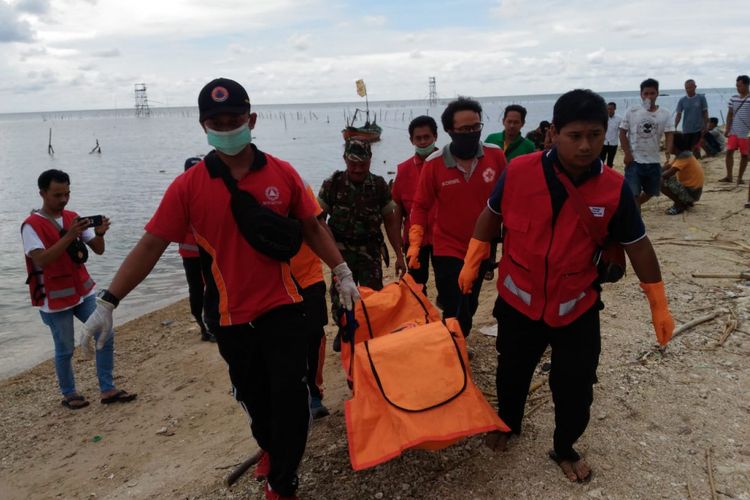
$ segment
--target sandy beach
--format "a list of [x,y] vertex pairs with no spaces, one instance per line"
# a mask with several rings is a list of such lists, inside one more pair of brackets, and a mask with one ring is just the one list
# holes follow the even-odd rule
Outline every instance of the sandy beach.
[[[578,447],[595,471],[592,481],[584,485],[569,483],[547,456],[554,424],[551,397],[546,383],[529,398],[524,432],[505,453],[492,454],[477,436],[440,452],[410,451],[384,465],[355,474],[349,464],[342,408],[349,394],[336,352],[327,352],[325,372],[325,402],[333,414],[313,424],[300,474],[300,497],[309,499],[422,498],[712,498],[750,499],[750,289],[748,280],[692,277],[693,273],[737,274],[750,268],[750,209],[743,209],[748,187],[716,183],[725,171],[722,157],[703,161],[707,176],[702,199],[690,212],[670,217],[663,212],[672,203],[662,196],[644,205],[643,216],[660,260],[673,315],[678,325],[713,316],[679,335],[663,352],[657,349],[647,302],[631,269],[620,283],[606,286],[602,315],[602,350],[591,422]],[[201,342],[185,300],[122,325],[116,333],[116,384],[140,396],[131,404],[99,405],[92,361],[83,360],[77,351],[74,364],[80,392],[93,401],[90,407],[74,412],[61,406],[52,360],[0,383],[0,499],[85,498],[262,498],[262,490],[249,474],[230,489],[222,483],[228,472],[256,450],[245,415],[232,398],[226,367],[214,344]],[[496,296],[495,282],[485,284],[469,343],[477,353],[471,365],[475,381],[490,399],[494,399],[495,339],[478,331],[495,323],[490,313]],[[546,374],[539,369],[534,382],[544,381]],[[29,307],[29,322],[39,319]],[[329,347],[334,330],[328,326]]]

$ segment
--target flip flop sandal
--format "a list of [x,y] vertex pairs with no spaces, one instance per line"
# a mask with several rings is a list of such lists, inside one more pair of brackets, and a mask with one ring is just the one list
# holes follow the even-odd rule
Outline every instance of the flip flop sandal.
[[[572,465],[574,462],[558,457],[554,450],[550,450],[548,453],[549,458],[555,462],[562,470],[562,463],[567,462]],[[588,475],[582,479],[577,479],[576,482],[581,483],[588,483],[592,478],[593,474],[593,470],[590,470]],[[563,469],[563,471],[567,479],[567,475]]]
[[733,182],[733,179],[726,177],[723,178],[718,180],[718,182],[727,183],[729,183]]
[[120,390],[111,396],[104,398],[100,400],[101,404],[110,404],[119,402],[124,403],[132,401],[137,398],[137,394],[131,394],[124,390]]
[[[68,397],[64,398],[60,403],[67,408],[72,410],[76,410],[84,408],[89,406],[90,402],[86,400],[84,396],[78,395]],[[75,405],[74,402],[81,402]]]

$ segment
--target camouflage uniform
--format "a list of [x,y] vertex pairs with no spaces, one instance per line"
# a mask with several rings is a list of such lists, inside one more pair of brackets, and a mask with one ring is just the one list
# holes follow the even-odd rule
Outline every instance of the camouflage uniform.
[[[381,230],[384,209],[393,203],[388,185],[383,177],[368,173],[364,181],[358,184],[349,181],[346,172],[338,171],[322,183],[318,199],[321,206],[329,215],[328,224],[332,231],[338,247],[343,257],[353,274],[354,281],[359,285],[378,290],[383,287],[381,258],[384,242]],[[333,318],[338,318],[340,303],[334,287],[332,285],[331,292]]]

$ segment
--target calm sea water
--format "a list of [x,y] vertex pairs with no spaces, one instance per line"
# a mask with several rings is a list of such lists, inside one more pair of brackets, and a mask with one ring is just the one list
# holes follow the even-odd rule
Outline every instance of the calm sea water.
[[[136,118],[132,110],[112,110],[0,115],[0,305],[0,377],[6,377],[51,356],[53,349],[49,331],[42,323],[38,312],[29,303],[19,226],[30,210],[42,206],[36,183],[39,173],[50,168],[62,169],[71,175],[71,199],[68,208],[84,215],[105,214],[113,220],[104,256],[91,255],[86,267],[100,286],[107,286],[127,253],[141,236],[143,228],[171,180],[181,172],[185,157],[208,152],[205,136],[199,126],[196,108],[153,109],[149,118]],[[259,116],[253,140],[261,149],[290,162],[315,189],[335,170],[343,168],[341,129],[346,116],[352,116],[356,103],[260,106],[253,108]],[[371,107],[383,129],[382,141],[373,147],[372,171],[391,179],[396,164],[413,154],[407,131],[409,120],[421,114],[430,114],[438,120],[446,100],[431,108],[423,101],[373,102]],[[115,315],[116,324],[185,297],[187,288],[176,247],[171,246],[149,277],[122,302]],[[493,97],[480,99],[485,109],[485,135],[500,130],[502,109],[508,104],[519,103],[528,108],[526,132],[536,127],[540,120],[550,119],[556,95]],[[712,117],[724,112],[733,89],[708,89],[706,95]],[[639,101],[638,92],[602,93],[605,98],[616,102],[621,113]],[[659,99],[659,104],[673,111],[683,92],[675,89]],[[50,157],[46,152],[50,128],[55,155]],[[102,154],[88,154],[98,138]],[[447,134],[441,134],[437,145],[446,144]]]

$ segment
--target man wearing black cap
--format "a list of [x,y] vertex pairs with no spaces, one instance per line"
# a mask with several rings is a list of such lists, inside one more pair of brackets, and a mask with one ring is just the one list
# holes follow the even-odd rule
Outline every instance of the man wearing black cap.
[[[299,176],[290,164],[259,150],[252,142],[251,133],[258,117],[250,111],[249,97],[241,85],[229,79],[219,78],[208,83],[199,94],[200,123],[214,149],[199,163],[175,179],[166,192],[157,210],[145,228],[145,233],[120,267],[109,288],[100,294],[96,310],[87,323],[82,345],[89,345],[92,335],[110,330],[113,308],[149,274],[170,241],[181,242],[187,229],[192,230],[199,250],[205,284],[204,315],[209,330],[216,336],[220,353],[227,363],[235,396],[251,418],[252,433],[263,452],[256,468],[256,478],[268,480],[263,487],[268,499],[293,498],[298,484],[296,472],[304,451],[310,418],[307,386],[305,382],[307,348],[302,300],[293,281],[288,262],[259,242],[247,228],[249,223],[262,230],[262,220],[280,220],[275,228],[284,227],[292,240],[294,224],[282,217],[292,217],[299,221],[304,240],[334,272],[339,293],[346,307],[352,308],[359,295],[351,273],[332,239],[315,217],[316,210]],[[234,219],[237,208],[255,215],[250,220]],[[97,348],[109,337],[103,333],[98,337]],[[279,233],[262,233],[273,240]]]
[[[396,205],[391,198],[390,188],[384,178],[369,172],[372,154],[369,142],[354,137],[346,142],[344,152],[346,171],[337,171],[322,183],[318,198],[339,249],[354,274],[354,279],[359,285],[379,290],[383,287],[382,258],[384,243],[380,225],[384,225],[390,243],[395,253],[395,270],[400,277],[407,271],[401,247],[400,224],[400,215],[395,211]],[[340,312],[340,299],[333,287],[331,291],[333,317],[337,320]],[[338,350],[339,336],[334,343],[334,350]]]

